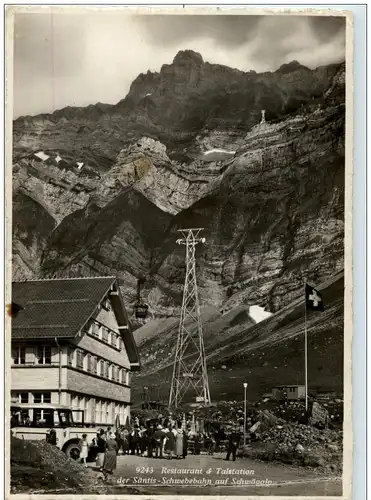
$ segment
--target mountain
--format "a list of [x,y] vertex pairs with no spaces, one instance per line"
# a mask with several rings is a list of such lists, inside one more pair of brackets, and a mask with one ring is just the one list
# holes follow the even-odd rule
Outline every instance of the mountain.
[[241,136],[260,120],[260,110],[265,108],[267,120],[279,119],[314,99],[321,98],[330,85],[334,77],[344,65],[336,64],[311,70],[295,63],[277,71],[258,74],[253,71],[247,73],[221,65],[205,63],[200,54],[190,51],[180,51],[171,64],[164,64],[159,73],[140,74],[133,82],[127,96],[115,105],[98,104],[82,108],[68,107],[50,114],[43,114],[33,117],[21,117],[14,121],[14,148],[40,148],[66,150],[94,163],[94,158],[98,155],[99,161],[108,164],[114,162],[119,151],[132,140],[146,136],[162,141],[173,155],[186,158],[184,151],[200,133],[207,135],[209,131],[238,132]]
[[345,64],[337,64],[311,70],[295,62],[282,66],[277,71],[258,74],[204,62],[200,54],[183,50],[158,73],[146,72],[133,81],[127,96],[115,105],[98,104],[82,108],[67,108],[51,113],[14,120],[13,171],[13,279],[40,277],[110,274],[119,276],[129,310],[134,304],[136,278],[146,276],[144,296],[150,307],[150,319],[176,318],[179,312],[184,276],[184,248],[176,246],[177,228],[203,227],[206,244],[197,253],[198,279],[202,303],[213,310],[234,313],[256,304],[274,313],[292,302],[300,292],[304,276],[317,285],[343,269]]

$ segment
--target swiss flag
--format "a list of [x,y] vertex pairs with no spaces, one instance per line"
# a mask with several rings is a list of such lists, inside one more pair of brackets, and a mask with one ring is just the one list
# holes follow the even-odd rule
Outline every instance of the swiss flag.
[[306,285],[306,306],[308,309],[320,311],[324,311],[324,305],[323,301],[322,296],[317,290],[309,285]]

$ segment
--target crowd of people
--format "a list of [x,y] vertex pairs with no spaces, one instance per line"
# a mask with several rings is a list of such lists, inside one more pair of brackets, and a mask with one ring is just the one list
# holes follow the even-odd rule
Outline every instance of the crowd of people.
[[[118,454],[144,456],[150,458],[185,459],[189,453],[200,455],[203,448],[207,454],[212,455],[217,451],[221,451],[220,442],[228,440],[226,460],[232,459],[236,461],[236,453],[241,440],[241,435],[237,427],[227,436],[222,430],[215,433],[203,433],[196,431],[192,432],[189,428],[184,428],[182,422],[166,421],[162,424],[150,421],[145,425],[136,424],[130,428],[121,427],[113,430],[109,427],[106,431],[102,429],[98,432],[96,438],[97,454],[96,465],[105,475],[113,473],[117,465],[117,458]],[[85,466],[88,453],[87,435],[83,435],[80,441],[80,457]]]

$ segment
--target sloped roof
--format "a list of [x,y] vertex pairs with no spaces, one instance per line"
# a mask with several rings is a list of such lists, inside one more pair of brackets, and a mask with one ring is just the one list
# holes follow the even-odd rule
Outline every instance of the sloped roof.
[[305,387],[305,385],[303,384],[284,384],[286,385],[281,385],[273,386],[273,389],[284,388],[290,387],[291,388]]
[[33,280],[21,282],[12,282],[12,302],[23,308],[12,319],[12,340],[66,339],[74,338],[93,315],[97,307],[112,288],[119,294],[110,296],[113,310],[119,326],[129,325],[129,328],[121,332],[130,363],[139,368],[139,355],[117,281],[115,277],[93,277],[89,278],[78,278],[39,280]]
[[18,282],[13,282],[12,293],[12,301],[24,308],[12,321],[12,339],[60,338],[73,338],[88,320],[100,302],[108,292],[115,281],[114,277],[59,279]]

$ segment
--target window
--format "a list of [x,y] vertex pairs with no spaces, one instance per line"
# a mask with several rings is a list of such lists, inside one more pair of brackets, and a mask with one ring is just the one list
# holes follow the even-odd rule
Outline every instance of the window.
[[90,420],[91,422],[95,422],[96,420],[96,402],[95,398],[91,398],[90,401]]
[[128,371],[126,371],[126,382],[125,380],[126,385],[130,385],[130,372]]
[[77,368],[83,369],[84,363],[84,354],[81,350],[77,350],[76,353],[76,364]]
[[16,394],[16,398],[19,404],[20,403],[29,403],[29,394],[26,392],[22,393],[20,393]]
[[83,370],[88,371],[88,356],[91,356],[86,353],[83,353]]
[[112,345],[117,348],[120,348],[121,344],[120,343],[120,336],[117,334],[113,332],[112,331],[111,337],[112,341]]
[[119,413],[120,417],[120,424],[122,421],[122,425],[124,425],[126,424],[125,419],[125,405],[121,404],[120,407]]
[[119,382],[120,382],[120,369],[117,365],[116,370],[116,381]]
[[12,352],[12,356],[14,364],[25,364],[25,349],[26,348],[17,346],[18,347],[13,348]]
[[123,369],[119,369],[119,381],[120,383],[124,383],[124,378],[123,380],[124,374],[124,373]]
[[109,333],[107,328],[103,327],[102,330],[102,340],[107,343],[109,342]]
[[[82,398],[80,396],[76,396],[75,401],[75,408],[78,410],[79,410],[83,409],[81,405]],[[76,422],[82,422],[82,415],[80,411],[77,411],[74,415],[74,420],[75,418]]]
[[39,392],[41,393],[33,393],[33,402],[37,404],[40,403],[51,403],[51,392],[47,392],[43,393]]
[[20,403],[28,403],[29,401],[29,395],[26,391],[26,393],[21,393],[20,396]]
[[106,423],[106,413],[107,411],[106,402],[102,402],[101,405],[101,421],[102,423]]
[[103,377],[105,376],[105,362],[102,360],[100,360],[99,363],[99,375]]
[[75,355],[75,349],[71,348],[68,348],[68,364],[69,366],[73,366],[74,365]]
[[91,331],[92,335],[99,338],[99,333],[100,327],[98,323],[94,322],[93,322],[91,326]]
[[105,372],[104,374],[105,378],[109,378],[109,363],[107,362],[105,362]]
[[83,416],[84,414],[84,420],[86,420],[88,411],[88,398],[82,397],[81,400],[81,405],[80,409],[84,411]]
[[34,420],[33,425],[44,427],[53,427],[54,425],[53,410],[43,410],[35,409],[34,412]]
[[51,364],[51,346],[38,346],[37,349],[37,360],[38,364]]
[[95,421],[96,423],[101,422],[101,402],[100,400],[96,400],[95,411]]
[[87,370],[88,372],[92,372],[93,370],[93,359],[92,355],[88,354],[87,357]]
[[88,372],[96,374],[97,372],[97,358],[94,356],[90,354],[88,354],[87,357],[87,368]]

